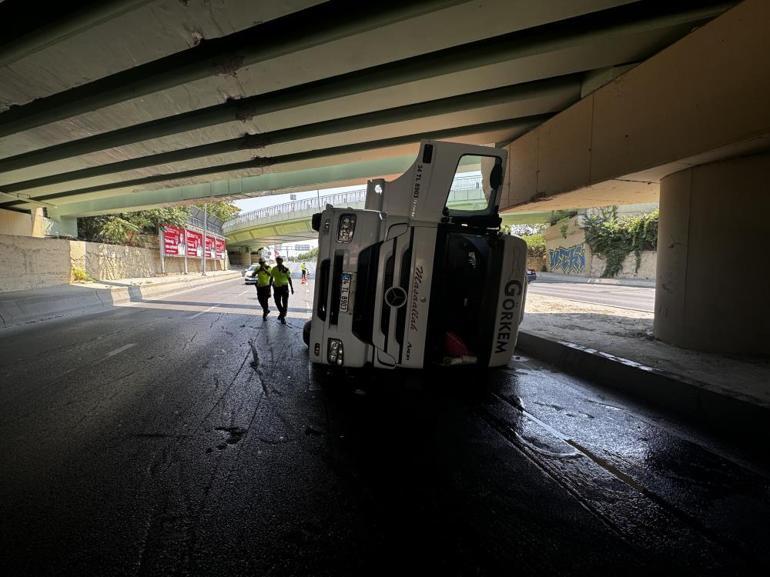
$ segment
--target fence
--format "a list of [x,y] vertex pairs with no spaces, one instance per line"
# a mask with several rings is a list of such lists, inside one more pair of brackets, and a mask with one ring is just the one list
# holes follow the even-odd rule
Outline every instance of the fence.
[[287,220],[285,216],[312,211],[317,211],[328,203],[337,206],[344,206],[365,202],[366,188],[356,189],[356,190],[328,195],[320,197],[321,204],[319,207],[319,197],[302,199],[251,211],[226,222],[223,227],[225,233],[256,223],[263,224],[280,220]]
[[[366,187],[350,191],[321,196],[319,205],[319,196],[292,201],[248,212],[224,223],[223,228],[224,234],[256,224],[266,224],[277,221],[290,220],[286,217],[297,218],[308,212],[317,212],[328,204],[335,206],[349,206],[365,203]],[[448,202],[456,202],[484,198],[480,175],[458,177],[453,181]]]

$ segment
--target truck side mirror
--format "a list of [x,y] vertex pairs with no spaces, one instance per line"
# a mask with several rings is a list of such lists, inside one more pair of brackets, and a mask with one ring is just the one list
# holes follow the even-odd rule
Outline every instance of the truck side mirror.
[[320,231],[321,219],[322,213],[316,213],[312,215],[311,224],[313,230],[317,232]]

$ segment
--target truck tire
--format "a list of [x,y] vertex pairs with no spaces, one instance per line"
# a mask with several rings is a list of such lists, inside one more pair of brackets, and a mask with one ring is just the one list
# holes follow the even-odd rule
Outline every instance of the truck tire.
[[305,345],[309,347],[310,337],[311,325],[311,321],[307,321],[304,325],[303,330],[303,341]]

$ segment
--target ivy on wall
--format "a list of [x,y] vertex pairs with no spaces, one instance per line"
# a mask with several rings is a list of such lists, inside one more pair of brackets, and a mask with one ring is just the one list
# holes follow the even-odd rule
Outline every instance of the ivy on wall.
[[638,272],[641,262],[641,251],[656,250],[657,246],[659,211],[657,210],[642,215],[629,217],[617,217],[617,207],[601,208],[597,213],[585,216],[583,225],[587,242],[593,253],[603,257],[606,261],[605,269],[601,276],[605,278],[615,277],[622,270],[622,264],[626,257],[633,252],[636,257],[636,271]]

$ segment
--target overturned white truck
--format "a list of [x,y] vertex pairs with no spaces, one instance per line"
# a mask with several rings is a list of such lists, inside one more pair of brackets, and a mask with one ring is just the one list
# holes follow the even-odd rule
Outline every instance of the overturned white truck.
[[365,209],[328,207],[313,217],[313,228],[318,231],[319,247],[312,318],[305,326],[304,336],[312,362],[347,367],[418,368],[461,365],[488,367],[507,365],[514,349],[526,297],[526,246],[522,239],[500,232],[499,199],[507,157],[503,149],[424,140],[416,161],[403,175],[389,183],[381,179],[368,182]]

